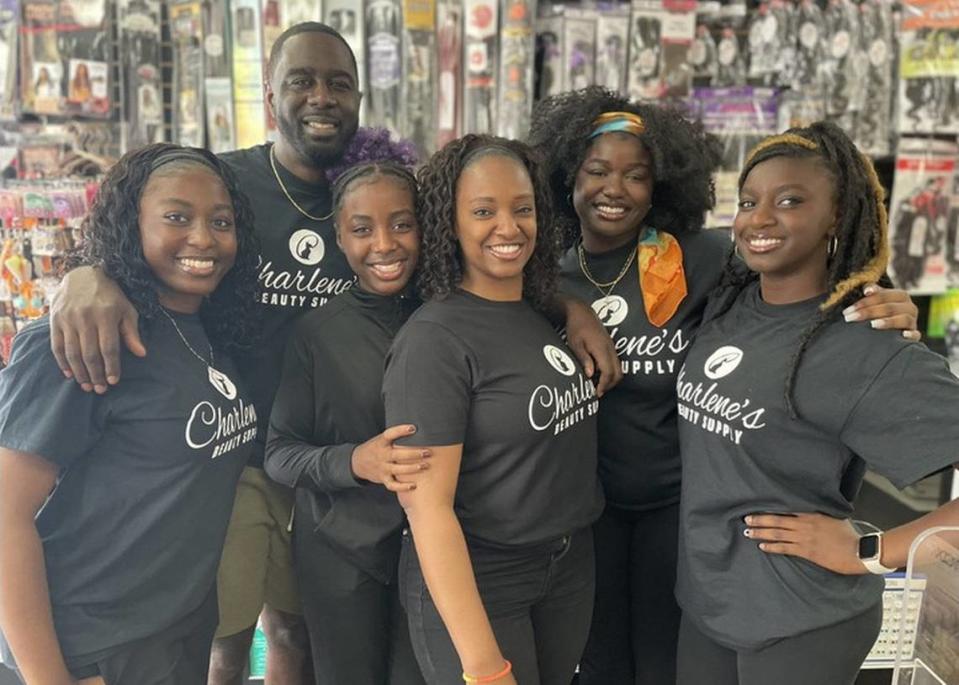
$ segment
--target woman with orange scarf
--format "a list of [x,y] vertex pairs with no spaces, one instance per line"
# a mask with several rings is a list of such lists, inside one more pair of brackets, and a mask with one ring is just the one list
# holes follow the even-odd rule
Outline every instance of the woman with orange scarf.
[[[601,399],[599,418],[599,473],[607,501],[606,511],[594,527],[597,567],[595,604],[590,638],[580,665],[580,685],[674,683],[680,612],[674,598],[681,472],[677,422],[676,380],[692,337],[700,325],[707,298],[720,279],[726,254],[732,249],[727,231],[701,231],[704,215],[714,202],[712,176],[720,161],[718,141],[675,111],[631,101],[595,86],[543,100],[534,111],[530,141],[545,158],[556,214],[571,245],[561,264],[561,290],[590,303],[610,333],[622,365],[624,380]],[[916,309],[905,293],[871,287],[850,316],[874,320],[874,327],[900,328],[915,338]]]

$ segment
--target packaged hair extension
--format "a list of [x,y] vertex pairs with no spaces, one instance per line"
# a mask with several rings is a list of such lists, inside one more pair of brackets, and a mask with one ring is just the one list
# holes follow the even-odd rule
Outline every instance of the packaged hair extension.
[[747,76],[746,52],[738,36],[734,25],[724,22],[720,30],[720,36],[717,45],[717,72],[714,85],[718,87],[728,87],[745,85]]
[[941,3],[935,0],[906,0],[903,4],[900,39],[899,131],[904,134],[915,133],[959,133],[959,93],[956,88],[959,77],[959,15],[940,9]]
[[214,152],[218,153],[236,149],[235,125],[232,99],[231,60],[228,41],[224,38],[228,32],[226,9],[226,3],[210,0],[205,0],[203,7],[203,27],[204,31],[203,46],[205,70],[204,93],[208,147]]
[[818,66],[824,61],[827,35],[825,19],[819,5],[813,0],[801,0],[797,9],[798,15],[798,36],[795,65],[792,74],[792,88],[817,87],[821,81],[821,73]]
[[63,114],[104,119],[112,114],[112,78],[109,66],[112,48],[109,37],[111,18],[107,14],[106,0],[61,0],[57,5],[56,29],[60,55],[63,59],[66,99]]
[[205,125],[203,93],[203,86],[202,7],[196,0],[185,0],[171,5],[169,9],[171,38],[174,46],[173,83],[173,141],[184,146],[203,147],[205,142]]
[[0,121],[10,121],[15,120],[17,113],[15,108],[16,96],[16,89],[17,39],[18,15],[19,11],[18,0],[0,0]]
[[718,78],[719,63],[718,46],[712,32],[713,18],[701,15],[697,18],[696,31],[696,36],[689,50],[689,65],[692,71],[692,79],[694,87],[708,87],[713,85]]
[[[358,66],[359,90],[365,93],[367,89],[366,76],[366,43],[363,16],[363,3],[356,0],[325,0],[324,4],[325,22],[340,33],[353,52]],[[360,123],[365,124],[365,105],[361,100]],[[268,56],[269,52],[264,47],[264,54]]]
[[118,17],[121,39],[121,75],[124,85],[124,150],[133,150],[148,144],[164,140],[164,127],[160,61],[160,0],[121,0],[118,7]]
[[774,51],[779,29],[779,23],[776,16],[772,11],[768,0],[762,0],[756,11],[751,14],[748,26],[749,66],[748,77],[751,84],[767,86],[775,84],[777,77],[777,56]]
[[666,16],[659,2],[640,2],[636,0],[633,5],[630,21],[631,34],[629,55],[628,96],[633,99],[657,99],[660,95],[660,87],[659,76],[661,72],[663,23]]
[[535,15],[535,0],[502,0],[501,9],[502,23],[500,33],[499,89],[497,123],[497,135],[513,139],[523,139],[528,135],[534,93],[533,80],[534,55],[533,50],[533,19]]
[[404,61],[403,84],[404,114],[401,129],[403,136],[415,144],[420,158],[424,159],[435,150],[434,108],[435,104],[433,87],[436,67],[435,0],[403,0],[404,37],[403,42]]
[[891,151],[894,53],[892,13],[890,5],[879,0],[866,0],[861,6],[861,49],[866,59],[866,73],[863,79],[863,101],[858,113],[855,131],[855,141],[860,150],[868,154],[878,156],[888,155]]
[[464,49],[465,75],[463,106],[463,133],[493,133],[496,129],[495,117],[497,60],[498,50],[497,42],[498,8],[496,0],[464,0]]
[[436,124],[437,131],[436,148],[440,149],[449,142],[459,137],[462,117],[462,92],[463,19],[461,3],[457,0],[437,0],[437,71],[438,69]]
[[64,59],[61,55],[56,26],[58,5],[51,0],[24,0],[21,7],[22,15],[20,49],[20,92],[23,111],[36,114],[59,115],[65,112]]
[[367,120],[371,126],[385,127],[395,131],[399,131],[401,58],[401,39],[402,9],[399,0],[367,0],[365,7],[367,46],[367,76],[368,92],[363,96],[366,102]]
[[564,14],[564,77],[566,90],[577,90],[594,84],[596,60],[596,35],[597,15],[593,10],[567,9]]
[[950,289],[959,289],[959,170],[953,176],[952,182],[951,205],[947,225],[946,257],[947,267],[947,284]]
[[840,126],[850,132],[852,128],[848,114],[855,106],[853,91],[858,80],[866,75],[857,73],[862,70],[861,61],[855,58],[858,41],[859,17],[857,10],[850,0],[830,0],[824,15],[828,33],[827,42],[823,67],[825,79],[827,116],[837,121]]
[[321,0],[284,0],[281,4],[281,19],[284,30],[296,24],[308,21],[322,21],[323,15]]
[[241,148],[262,144],[266,137],[263,84],[265,57],[262,48],[262,38],[260,28],[261,17],[258,0],[231,0],[230,5],[232,38],[233,78],[233,92],[236,128],[236,146]]
[[943,292],[947,285],[946,249],[948,228],[952,207],[952,196],[959,145],[954,142],[930,139],[901,138],[898,146],[894,180],[890,204],[890,217],[891,275],[897,286],[912,293],[923,294]]
[[627,93],[627,57],[629,42],[629,16],[628,12],[617,9],[601,11],[598,16],[596,27],[596,60],[595,83],[621,94]]
[[631,22],[632,37],[630,48],[630,79],[629,96],[641,99],[682,98],[688,95],[691,79],[688,63],[688,53],[695,36],[695,3],[684,0],[665,0],[661,3],[644,0],[634,0]]
[[535,88],[537,100],[558,94],[564,90],[563,47],[563,18],[554,14],[537,17],[536,26]]
[[776,20],[776,33],[769,47],[773,50],[776,58],[773,85],[780,85],[792,83],[796,60],[798,39],[799,15],[797,8],[792,1],[780,0],[770,0],[770,15]]

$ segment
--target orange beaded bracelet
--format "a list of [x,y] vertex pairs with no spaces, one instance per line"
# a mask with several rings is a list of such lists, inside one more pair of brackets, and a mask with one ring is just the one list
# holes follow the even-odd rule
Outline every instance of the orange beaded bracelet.
[[497,673],[490,675],[481,677],[468,675],[467,673],[463,672],[462,677],[465,682],[473,684],[491,683],[504,677],[512,672],[512,665],[510,661],[504,659],[504,667]]

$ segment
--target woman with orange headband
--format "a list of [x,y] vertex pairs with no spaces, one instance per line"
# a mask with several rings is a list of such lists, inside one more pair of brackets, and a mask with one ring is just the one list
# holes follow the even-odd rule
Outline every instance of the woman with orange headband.
[[677,682],[681,685],[852,684],[878,633],[882,619],[882,575],[905,565],[910,543],[924,528],[959,524],[959,502],[952,502],[913,522],[883,533],[860,534],[849,521],[866,466],[902,487],[956,462],[959,455],[959,383],[941,357],[893,332],[842,320],[861,288],[884,277],[889,255],[884,194],[871,163],[835,124],[821,123],[769,138],[754,149],[741,174],[739,209],[733,230],[738,257],[731,257],[677,380],[683,482],[677,596],[682,609]]
[[[625,380],[602,398],[599,416],[599,471],[607,500],[606,511],[594,528],[597,561],[596,600],[590,637],[581,665],[580,685],[637,684],[657,685],[674,682],[680,611],[674,599],[681,471],[675,386],[691,340],[699,327],[708,296],[719,281],[729,244],[726,231],[701,231],[704,214],[713,204],[712,174],[720,163],[717,141],[675,111],[630,101],[596,86],[541,101],[534,112],[531,141],[545,157],[556,213],[571,246],[561,264],[561,290],[591,303],[611,335],[622,364]],[[917,311],[904,293],[879,289],[856,304],[858,316],[875,319],[878,327],[913,329]]]

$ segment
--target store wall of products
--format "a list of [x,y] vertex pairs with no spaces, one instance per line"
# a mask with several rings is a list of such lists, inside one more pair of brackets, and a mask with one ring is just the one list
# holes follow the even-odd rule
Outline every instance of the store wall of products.
[[[423,156],[468,131],[523,138],[535,99],[597,83],[637,98],[680,106],[721,138],[725,151],[723,169],[716,177],[718,203],[707,224],[728,226],[735,211],[736,173],[747,150],[758,138],[786,127],[825,118],[836,121],[891,174],[892,274],[898,285],[918,295],[933,295],[927,334],[948,340],[959,364],[959,266],[959,181],[955,172],[959,126],[959,12],[956,0],[785,0],[574,2],[515,0],[0,0],[0,165],[6,177],[0,207],[5,254],[24,255],[32,270],[18,273],[4,262],[0,298],[5,314],[0,331],[8,333],[45,306],[49,269],[55,270],[58,252],[38,266],[29,239],[35,226],[64,232],[56,250],[69,246],[80,214],[64,215],[62,198],[76,189],[63,178],[93,177],[126,150],[161,139],[223,151],[257,144],[274,135],[262,88],[264,60],[280,31],[303,20],[322,20],[342,32],[360,63],[364,125],[383,126],[415,142]],[[46,197],[54,209],[39,210],[28,197]]]

